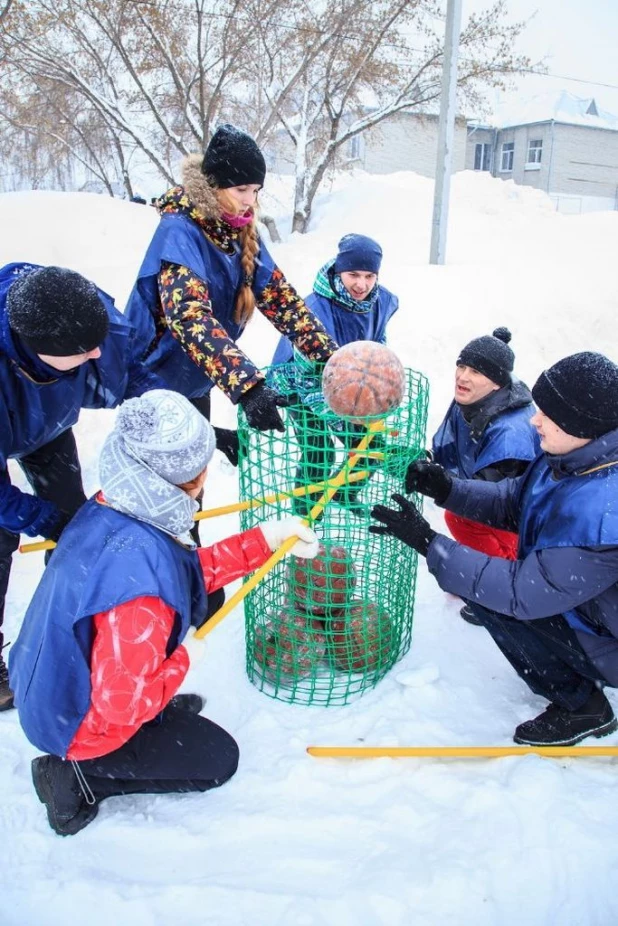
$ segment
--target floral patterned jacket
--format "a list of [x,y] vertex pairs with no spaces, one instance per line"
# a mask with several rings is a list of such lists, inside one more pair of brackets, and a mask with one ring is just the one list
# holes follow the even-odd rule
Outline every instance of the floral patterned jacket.
[[[162,260],[157,278],[159,305],[155,318],[156,335],[149,350],[154,351],[160,339],[169,332],[194,364],[236,404],[243,393],[254,386],[263,376],[234,340],[241,329],[237,324],[221,322],[230,314],[230,306],[221,307],[213,296],[211,281],[203,279],[184,264]],[[254,289],[258,310],[311,361],[324,362],[338,347],[279,269],[274,265],[267,284]],[[202,175],[198,180],[189,173],[188,184],[170,189],[157,203],[162,216],[176,215],[188,218],[200,228],[210,246],[240,261],[238,242],[239,232],[232,228],[193,194],[192,185],[206,182]],[[227,301],[233,306],[236,294],[229,292]]]

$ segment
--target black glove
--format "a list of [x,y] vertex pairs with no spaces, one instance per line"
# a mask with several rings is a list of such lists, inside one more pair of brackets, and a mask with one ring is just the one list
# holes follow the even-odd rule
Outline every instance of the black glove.
[[430,544],[436,535],[435,532],[413,503],[398,494],[393,494],[392,498],[400,507],[399,511],[380,505],[375,506],[370,513],[372,517],[381,522],[381,525],[373,525],[368,528],[371,533],[394,536],[426,557]]
[[64,529],[73,517],[73,515],[61,509],[58,509],[58,516],[51,526],[46,529],[45,534],[46,538],[57,543]]
[[277,410],[278,407],[286,407],[290,404],[291,399],[278,393],[260,381],[240,397],[239,402],[242,406],[248,422],[251,427],[261,431],[276,430],[284,432],[285,428],[283,421]]
[[452,485],[452,477],[443,467],[436,463],[417,460],[409,465],[405,477],[405,490],[407,494],[418,492],[432,498],[439,504],[443,504],[450,492]]
[[239,443],[238,432],[235,430],[214,427],[215,438],[216,444],[216,448],[222,452],[233,466],[237,468],[239,461]]

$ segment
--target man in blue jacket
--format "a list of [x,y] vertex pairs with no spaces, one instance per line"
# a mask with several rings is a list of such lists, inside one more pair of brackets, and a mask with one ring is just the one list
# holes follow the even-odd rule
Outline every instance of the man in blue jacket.
[[417,491],[433,498],[438,504],[462,516],[520,533],[517,561],[484,555],[433,531],[414,505],[402,496],[394,496],[401,510],[376,505],[372,514],[381,523],[370,530],[395,536],[427,557],[427,565],[442,589],[473,602],[476,614],[516,672],[534,692],[551,702],[543,714],[516,727],[514,741],[537,746],[570,746],[590,735],[601,737],[618,729],[612,706],[603,692],[604,686],[618,687],[618,366],[601,354],[585,352],[566,357],[541,374],[531,392],[538,409],[532,420],[541,438],[541,452],[522,476],[496,483],[460,480],[435,463],[412,463],[406,475],[406,492]]
[[[318,271],[311,294],[305,299],[305,303],[321,322],[329,335],[340,346],[359,340],[370,340],[380,343],[386,343],[386,326],[399,307],[398,298],[377,281],[382,261],[382,250],[379,244],[371,238],[357,234],[348,234],[339,241],[337,256],[329,261]],[[291,341],[285,337],[281,337],[272,360],[272,365],[287,363],[293,359],[293,349]]]
[[[330,337],[340,346],[361,340],[386,343],[386,326],[399,307],[398,298],[378,282],[383,250],[375,240],[359,234],[347,234],[339,242],[337,255],[318,271],[312,292],[304,301],[323,325]],[[319,483],[327,477],[334,458],[334,444],[328,428],[320,416],[320,409],[326,407],[321,391],[320,379],[315,367],[294,350],[289,338],[281,337],[271,363],[275,366],[296,361],[295,384],[300,398],[307,407],[301,421],[292,412],[303,452],[299,465],[296,481],[298,485]],[[357,497],[364,485],[360,482],[337,493],[334,500],[354,511]],[[296,513],[305,514],[311,509],[312,500],[296,499],[294,505]],[[276,370],[271,381],[278,385]]]
[[[81,408],[114,408],[122,401],[163,385],[158,377],[148,372],[136,358],[133,329],[114,306],[113,299],[79,274],[63,268],[14,263],[0,269],[0,711],[14,706],[6,666],[2,654],[4,609],[13,552],[18,548],[20,533],[57,540],[66,524],[86,499],[72,426],[77,422]],[[8,459],[17,459],[35,494],[24,493],[10,483]]]
[[[502,327],[494,330],[492,335],[475,338],[462,349],[456,361],[454,399],[433,439],[433,459],[453,475],[463,478],[495,482],[522,474],[540,449],[538,436],[530,420],[535,410],[529,388],[514,375],[514,354],[510,346],[511,332]],[[454,539],[488,555],[516,559],[518,542],[517,534],[488,526],[446,511],[445,521]],[[466,604],[460,611],[461,616],[470,623],[479,623],[470,606]]]

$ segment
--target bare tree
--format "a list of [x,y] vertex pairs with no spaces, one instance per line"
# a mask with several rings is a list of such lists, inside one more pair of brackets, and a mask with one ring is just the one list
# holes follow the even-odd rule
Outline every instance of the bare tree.
[[[96,177],[109,191],[120,177],[128,194],[134,189],[132,175],[145,161],[155,168],[163,182],[173,183],[175,160],[202,145],[219,120],[238,121],[255,134],[259,143],[274,149],[292,147],[295,175],[293,229],[305,232],[318,186],[351,138],[403,111],[431,112],[439,100],[443,57],[443,0],[0,0],[0,117],[7,128],[0,136],[0,153],[35,147],[43,153],[47,139],[55,182],[60,178],[54,157],[61,149],[65,159]],[[507,74],[529,67],[529,59],[513,54],[513,45],[524,24],[507,22],[506,0],[497,0],[483,13],[470,17],[462,32],[459,83],[462,105],[480,106],[486,87],[503,85]]]
[[251,42],[239,27],[236,16],[242,0],[217,0],[215,13],[212,0],[151,0],[14,0],[0,24],[0,49],[3,72],[20,79],[17,97],[5,95],[0,113],[12,125],[30,135],[33,127],[22,119],[30,98],[44,89],[58,107],[89,114],[90,127],[99,135],[88,140],[83,132],[78,146],[70,126],[65,134],[41,125],[41,131],[66,144],[67,153],[74,158],[84,145],[82,161],[91,168],[96,162],[92,151],[101,156],[101,141],[105,140],[110,163],[120,160],[127,184],[131,185],[125,168],[130,152],[136,149],[152,164],[166,182],[173,182],[173,162],[180,156],[203,146],[204,134],[216,123],[230,84],[241,77]]
[[[295,179],[293,230],[304,232],[308,226],[313,200],[327,169],[334,164],[337,153],[355,136],[401,111],[430,111],[440,97],[443,56],[442,4],[437,0],[330,0],[316,14],[304,0],[287,2],[255,0],[256,21],[262,47],[259,81],[261,120],[257,136],[264,141],[278,124],[294,147]],[[479,107],[488,86],[503,86],[506,75],[530,66],[529,58],[513,54],[513,43],[525,24],[506,22],[506,0],[498,0],[482,14],[471,16],[461,34],[461,59],[458,82],[461,102]]]

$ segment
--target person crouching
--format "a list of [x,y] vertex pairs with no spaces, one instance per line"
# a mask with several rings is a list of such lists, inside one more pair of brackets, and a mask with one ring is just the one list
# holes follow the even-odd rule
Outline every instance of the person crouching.
[[101,491],[84,505],[64,532],[36,591],[10,656],[10,670],[20,722],[30,742],[48,754],[32,760],[32,776],[37,796],[46,806],[50,827],[60,835],[74,835],[94,819],[103,798],[125,794],[205,791],[225,783],[237,770],[239,747],[227,732],[199,714],[203,702],[198,695],[175,695],[203,644],[191,635],[206,619],[208,594],[260,567],[287,537],[300,537],[292,551],[301,558],[316,555],[317,536],[296,518],[268,522],[206,548],[197,548],[190,534],[199,494],[216,444],[212,426],[182,395],[165,390],[154,390],[123,405],[100,456]]

